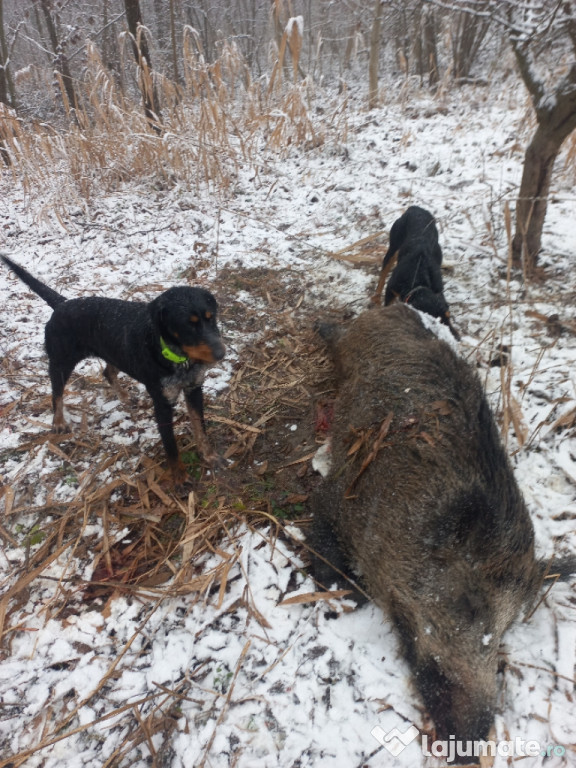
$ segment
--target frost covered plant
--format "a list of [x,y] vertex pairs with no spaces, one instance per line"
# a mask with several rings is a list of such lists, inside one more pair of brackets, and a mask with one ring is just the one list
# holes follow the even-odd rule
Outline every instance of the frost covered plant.
[[223,665],[219,664],[216,668],[213,684],[214,689],[219,693],[224,694],[227,692],[233,675],[232,671],[228,669],[227,665]]

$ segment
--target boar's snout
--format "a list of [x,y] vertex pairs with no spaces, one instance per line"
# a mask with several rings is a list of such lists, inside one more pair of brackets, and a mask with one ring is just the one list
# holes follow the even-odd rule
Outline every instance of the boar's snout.
[[489,664],[489,668],[477,670],[479,679],[472,679],[470,675],[470,659],[467,672],[462,680],[454,680],[454,674],[458,672],[452,668],[450,673],[446,674],[437,660],[429,659],[428,662],[417,665],[415,672],[415,681],[429,712],[433,713],[437,740],[447,740],[451,737],[460,742],[488,740],[492,724],[497,694],[496,677],[496,665]]

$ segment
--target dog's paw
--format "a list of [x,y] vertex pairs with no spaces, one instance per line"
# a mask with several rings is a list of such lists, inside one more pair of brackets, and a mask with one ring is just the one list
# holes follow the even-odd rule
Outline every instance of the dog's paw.
[[191,486],[191,480],[188,474],[187,467],[179,458],[177,461],[169,462],[171,476],[173,488],[178,492],[187,486]]
[[190,492],[194,490],[194,486],[191,478],[188,477],[182,481],[174,483],[172,488],[173,492],[176,496],[182,497],[186,497]]
[[68,434],[72,432],[69,426],[66,422],[59,422],[57,423],[53,423],[51,430],[53,434]]
[[186,465],[179,460],[177,461],[168,463],[168,468],[162,474],[162,482],[166,484],[170,493],[178,497],[184,497],[194,490],[194,482],[192,478],[188,473]]

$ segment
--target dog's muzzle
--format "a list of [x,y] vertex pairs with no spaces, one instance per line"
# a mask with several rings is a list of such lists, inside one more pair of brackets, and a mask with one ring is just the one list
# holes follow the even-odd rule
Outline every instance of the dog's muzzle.
[[224,358],[226,350],[223,344],[219,341],[209,344],[205,343],[189,346],[182,346],[182,350],[190,360],[195,362],[212,363],[218,362]]

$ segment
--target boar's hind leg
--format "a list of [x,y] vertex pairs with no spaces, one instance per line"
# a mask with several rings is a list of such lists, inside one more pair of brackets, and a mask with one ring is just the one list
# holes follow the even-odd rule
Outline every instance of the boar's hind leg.
[[341,589],[351,590],[352,594],[348,596],[353,599],[360,605],[367,601],[368,597],[357,585],[349,563],[337,540],[336,535],[330,524],[317,515],[313,521],[312,529],[307,539],[308,544],[310,548],[311,570],[313,577],[321,589],[328,590],[335,584]]
[[571,581],[576,579],[576,556],[569,555],[562,557],[556,557],[549,561],[543,560],[538,563],[539,568],[542,578],[547,579],[556,579],[559,581]]

